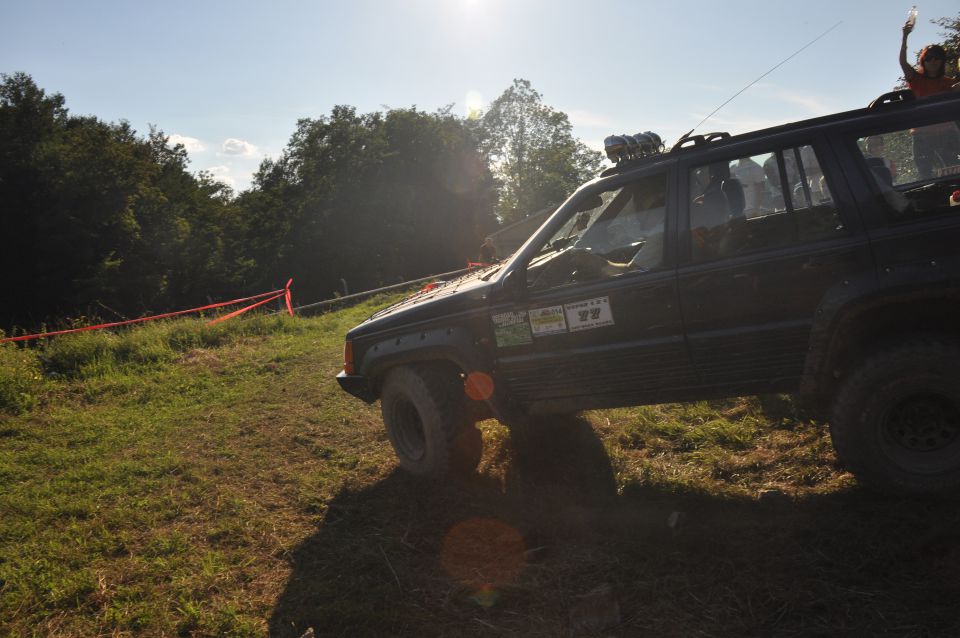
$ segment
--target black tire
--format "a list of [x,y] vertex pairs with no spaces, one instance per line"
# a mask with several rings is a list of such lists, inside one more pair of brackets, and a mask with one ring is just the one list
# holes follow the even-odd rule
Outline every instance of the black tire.
[[466,474],[476,469],[482,455],[482,435],[466,414],[463,383],[456,368],[439,364],[420,364],[398,367],[390,371],[385,379],[381,396],[381,409],[387,433],[402,467],[414,475],[437,479],[453,474]]
[[906,343],[879,353],[866,360],[845,382],[834,401],[830,426],[834,446],[842,463],[863,483],[888,491],[913,494],[934,494],[960,488],[960,343],[930,339]]

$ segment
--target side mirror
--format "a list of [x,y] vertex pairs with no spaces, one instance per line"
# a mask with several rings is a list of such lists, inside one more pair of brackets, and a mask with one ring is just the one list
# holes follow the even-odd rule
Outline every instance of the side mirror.
[[603,201],[598,193],[585,198],[576,205],[576,212],[583,212],[593,210],[603,205]]
[[512,299],[519,299],[526,295],[526,269],[522,267],[510,271],[504,278],[501,283],[501,290],[505,297]]

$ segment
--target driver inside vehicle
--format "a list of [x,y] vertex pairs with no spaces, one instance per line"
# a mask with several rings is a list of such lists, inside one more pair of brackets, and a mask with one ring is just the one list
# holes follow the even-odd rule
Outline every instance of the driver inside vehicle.
[[[642,178],[630,185],[585,198],[580,214],[575,214],[573,226],[581,226],[571,233],[570,222],[551,238],[531,261],[528,271],[530,287],[543,288],[616,276],[631,271],[644,271],[657,268],[662,264],[666,197],[666,176],[661,174]],[[581,227],[585,216],[593,221],[587,228]],[[595,206],[588,211],[583,211],[583,206]]]

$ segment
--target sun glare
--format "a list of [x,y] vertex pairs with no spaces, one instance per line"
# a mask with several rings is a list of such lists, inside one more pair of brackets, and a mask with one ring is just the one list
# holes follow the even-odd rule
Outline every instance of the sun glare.
[[468,119],[478,119],[482,113],[484,104],[482,96],[478,91],[470,90],[466,95],[464,100],[466,115]]

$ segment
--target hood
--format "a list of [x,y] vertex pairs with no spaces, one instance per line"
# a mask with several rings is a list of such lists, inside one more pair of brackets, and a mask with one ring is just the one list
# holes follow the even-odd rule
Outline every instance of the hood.
[[476,309],[485,304],[490,292],[497,283],[500,272],[499,267],[479,270],[448,281],[442,281],[427,285],[419,291],[395,304],[377,312],[348,332],[347,339],[353,339],[399,328],[414,329],[414,324],[426,323],[441,317]]

